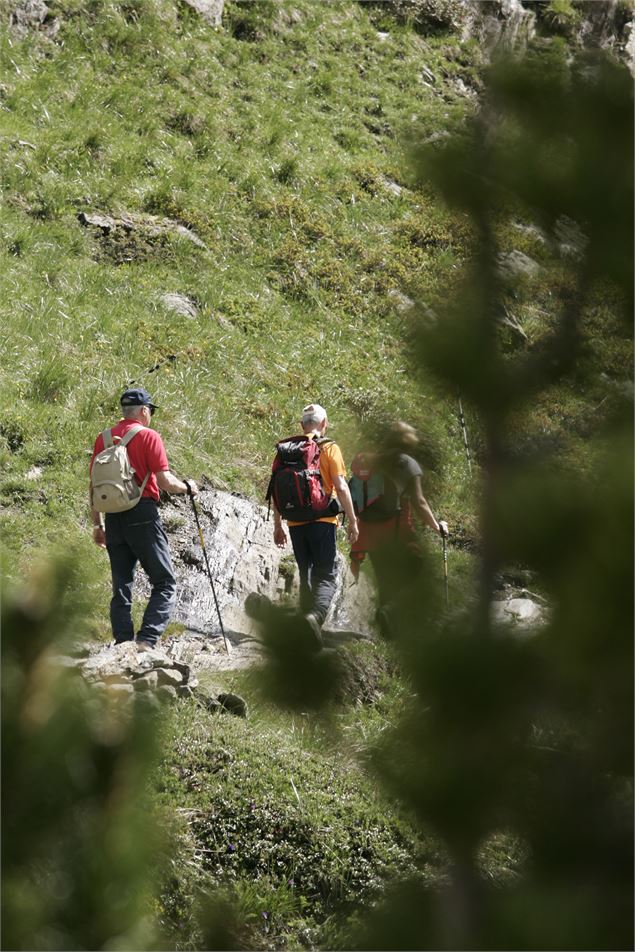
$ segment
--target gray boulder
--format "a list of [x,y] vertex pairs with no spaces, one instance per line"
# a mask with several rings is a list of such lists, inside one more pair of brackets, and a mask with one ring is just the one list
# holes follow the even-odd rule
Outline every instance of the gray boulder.
[[498,263],[499,272],[503,278],[510,280],[515,280],[522,277],[531,277],[537,274],[540,270],[540,265],[532,258],[519,250],[516,249],[508,253],[505,253],[499,256]]
[[181,673],[175,669],[170,670],[159,666],[153,673],[156,673],[159,686],[168,685],[177,688],[183,686],[183,678]]
[[29,32],[36,30],[43,33],[51,39],[56,35],[60,26],[59,19],[53,15],[49,8],[48,3],[43,0],[20,0],[10,5],[9,24],[14,34],[19,38],[25,37]]
[[[267,520],[267,509],[240,495],[204,487],[196,499],[216,594],[225,630],[233,646],[237,636],[246,647],[245,637],[252,638],[257,635],[257,626],[245,611],[244,604],[249,593],[261,594],[274,602],[285,600],[297,601],[298,577],[290,546],[281,551],[273,543],[273,522]],[[210,581],[202,558],[194,559],[195,554],[203,556],[190,502],[179,497],[171,497],[165,508],[166,522],[171,525],[170,513],[176,511],[182,516],[169,533],[177,581],[177,601],[174,620],[183,624],[190,634],[200,636],[198,655],[207,643],[208,649],[219,643],[220,629]],[[330,629],[346,629],[369,635],[373,632],[374,594],[371,583],[363,574],[356,585],[345,558],[338,554],[338,574],[336,594],[325,624]],[[149,588],[144,575],[139,572],[136,585],[136,595],[141,598],[149,596]]]
[[166,293],[161,296],[161,301],[167,309],[172,311],[184,317],[191,319],[195,319],[198,313],[198,309],[195,303],[185,295],[177,293]]
[[155,691],[158,685],[158,674],[156,670],[152,670],[134,679],[133,683],[135,690],[140,692]]
[[526,631],[539,627],[546,622],[546,608],[532,599],[515,597],[507,600],[494,602],[492,608],[492,613],[495,624],[506,625]]
[[185,3],[199,14],[204,21],[213,27],[218,27],[222,25],[222,18],[224,7],[224,0],[185,0]]

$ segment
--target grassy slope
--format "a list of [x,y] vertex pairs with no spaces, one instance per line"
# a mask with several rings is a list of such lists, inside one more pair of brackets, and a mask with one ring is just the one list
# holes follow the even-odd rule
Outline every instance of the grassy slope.
[[[333,947],[334,934],[358,901],[371,899],[386,878],[416,873],[415,859],[423,879],[435,883],[444,875],[445,858],[434,841],[423,842],[405,817],[399,815],[356,763],[356,755],[384,725],[391,703],[397,699],[390,694],[372,709],[336,713],[330,726],[303,715],[281,714],[258,700],[252,689],[249,720],[212,716],[195,706],[183,707],[165,727],[166,759],[157,780],[157,803],[177,837],[179,858],[167,864],[158,912],[178,948],[194,938],[202,948],[193,902],[198,890],[227,890],[240,909],[241,948],[278,948],[297,943],[299,934],[319,947]],[[245,692],[244,677],[236,677],[231,687]]]
[[[194,706],[180,707],[164,726],[165,761],[155,781],[157,806],[173,836],[162,870],[163,884],[156,910],[176,949],[226,947],[214,943],[196,915],[196,895],[229,895],[236,906],[239,947],[247,949],[314,948],[349,948],[346,931],[352,914],[364,912],[360,904],[373,902],[387,882],[415,876],[424,887],[438,887],[447,877],[447,857],[438,840],[422,831],[384,795],[373,774],[360,769],[370,747],[392,722],[395,710],[408,706],[408,690],[398,678],[383,678],[383,695],[374,705],[333,709],[325,720],[276,710],[259,697],[250,674],[235,674],[229,687],[251,697],[249,720],[209,714]],[[520,844],[500,832],[484,842],[479,858],[485,875],[501,884],[516,877],[524,859]]]
[[[63,536],[94,570],[96,557],[85,537],[83,512],[86,454],[97,431],[114,416],[118,392],[133,378],[149,387],[162,408],[158,422],[176,471],[205,474],[218,484],[260,495],[274,440],[294,426],[299,406],[308,398],[325,402],[349,458],[355,447],[356,420],[377,411],[402,415],[426,427],[440,474],[442,455],[453,465],[446,437],[455,424],[430,384],[421,396],[400,341],[402,324],[388,293],[412,282],[430,294],[460,259],[460,228],[422,193],[408,189],[395,197],[381,177],[404,181],[400,150],[414,118],[428,135],[461,116],[465,106],[446,91],[432,92],[417,81],[422,61],[435,71],[462,69],[444,55],[455,48],[453,41],[423,40],[402,26],[383,39],[357,4],[295,4],[292,13],[277,12],[266,3],[229,8],[226,31],[213,32],[188,10],[167,2],[136,4],[126,21],[124,4],[59,3],[66,11],[58,41],[2,39],[6,79],[0,118],[5,158],[2,269],[6,358],[0,385],[3,482],[0,486],[6,541],[13,568],[24,567],[32,549]],[[81,210],[166,216],[187,224],[205,241],[208,252],[179,237],[158,249],[139,248],[136,259],[119,266],[75,219]],[[193,297],[201,307],[196,320],[175,316],[160,303],[161,294],[176,291]],[[150,377],[143,373],[168,353],[178,358]],[[33,464],[43,468],[42,478],[24,481]],[[436,503],[441,501],[440,479],[432,484]]]
[[[270,4],[228,5],[224,29],[214,33],[184,6],[161,0],[131,4],[70,0],[56,4],[65,16],[55,43],[35,36],[18,43],[3,35],[0,133],[4,157],[2,229],[0,241],[4,351],[0,379],[0,491],[5,573],[18,576],[38,550],[57,542],[80,554],[86,583],[103,625],[107,580],[103,559],[89,540],[84,513],[87,453],[97,431],[115,415],[117,394],[133,378],[148,386],[162,407],[158,422],[176,472],[207,475],[216,484],[260,496],[274,440],[293,425],[304,399],[324,401],[349,459],[355,448],[357,425],[375,411],[398,414],[418,424],[428,436],[430,502],[472,533],[476,519],[453,402],[444,400],[430,379],[420,383],[408,360],[409,317],[397,313],[389,292],[395,288],[419,293],[434,304],[467,253],[466,224],[445,213],[429,193],[413,186],[394,196],[383,177],[409,185],[402,154],[414,127],[422,138],[459,122],[467,107],[446,80],[469,74],[471,55],[450,37],[422,38],[395,23],[383,39],[364,5],[298,2],[277,12]],[[331,849],[348,850],[351,832],[336,806],[344,790],[364,831],[380,831],[372,858],[372,876],[403,835],[414,835],[370,790],[361,772],[324,754],[325,738],[302,738],[270,712],[256,710],[248,725],[181,711],[167,724],[168,748],[160,796],[170,814],[176,805],[207,811],[212,801],[226,804],[220,823],[251,815],[240,785],[250,781],[250,802],[264,801],[260,829],[273,809],[295,828],[297,818],[285,771],[301,759],[311,800],[307,855],[331,822]],[[557,388],[522,421],[523,439],[557,438],[565,452],[584,460],[585,421],[611,390],[600,372],[617,379],[628,374],[630,348],[605,298],[589,316],[585,330],[598,372]],[[174,217],[203,238],[209,252],[178,238],[159,248],[139,244],[130,263],[118,264],[75,218],[81,210]],[[243,899],[257,938],[261,910],[279,904],[278,936],[314,925],[326,916],[350,869],[330,867],[324,895],[306,908],[302,897],[264,876],[260,894]],[[553,320],[554,269],[541,243],[509,228],[502,241],[539,259],[544,271],[517,291],[516,310],[532,340],[539,339]],[[205,830],[187,842],[165,899],[172,924],[184,923],[202,864],[187,865],[207,843]],[[343,721],[363,748],[391,715],[389,708]],[[186,293],[200,305],[197,319],[178,318],[160,303],[165,292]],[[210,775],[207,758],[221,747],[231,748],[234,766]],[[487,870],[504,865],[507,845],[492,844]],[[435,90],[418,82],[422,64],[439,77]],[[178,358],[147,377],[142,372],[170,353]],[[275,770],[262,769],[275,746]],[[469,571],[453,553],[453,571]],[[250,831],[250,858],[260,848]],[[189,923],[185,944],[197,930]]]
[[[436,472],[431,486],[435,503],[442,504],[443,474],[465,468],[454,420],[430,381],[422,396],[402,342],[405,320],[395,310],[388,292],[414,284],[430,295],[460,259],[462,227],[415,188],[392,195],[383,177],[405,184],[401,148],[415,115],[425,136],[460,118],[466,105],[441,87],[436,94],[417,82],[422,59],[435,71],[462,69],[445,55],[457,49],[453,39],[426,42],[401,26],[382,39],[362,6],[297,3],[288,17],[263,4],[228,8],[225,29],[214,33],[185,8],[166,2],[134,4],[126,21],[124,4],[58,4],[67,11],[56,43],[35,36],[19,43],[2,38],[5,75],[0,123],[5,162],[1,250],[6,356],[0,381],[0,490],[6,575],[20,575],[38,551],[58,542],[79,554],[92,604],[106,605],[107,572],[87,533],[84,511],[87,453],[97,431],[115,415],[117,395],[131,378],[148,385],[162,409],[158,420],[175,471],[207,475],[214,483],[260,496],[274,440],[293,427],[299,407],[309,398],[325,402],[349,458],[355,449],[357,424],[376,410],[405,416],[425,427]],[[167,718],[166,759],[156,782],[168,817],[180,816],[175,807],[202,811],[200,829],[184,831],[180,853],[170,851],[159,916],[173,929],[176,948],[201,941],[192,906],[195,891],[209,882],[237,883],[248,941],[261,948],[264,910],[270,912],[271,943],[319,926],[344,902],[375,886],[382,872],[406,871],[419,847],[414,830],[381,799],[354,760],[329,755],[324,737],[302,738],[288,718],[255,708],[248,724],[226,723],[195,709]],[[172,217],[192,228],[208,246],[207,253],[181,238],[155,249],[140,244],[130,262],[120,265],[76,220],[80,210]],[[264,836],[272,816],[283,823],[293,853],[255,879],[251,864],[273,847]],[[202,861],[210,844],[209,817],[217,834],[230,836],[236,816],[242,823],[238,857],[226,852],[218,870]],[[165,292],[186,293],[200,305],[195,321],[173,315],[159,301]],[[232,766],[210,774],[207,758],[221,747],[231,750]],[[363,749],[373,732],[368,717],[347,721]],[[289,887],[289,864],[313,871],[318,881]],[[295,770],[304,806],[289,798],[288,770]],[[142,372],[170,353],[178,358],[146,378]],[[389,710],[369,714],[383,728]],[[105,629],[101,609],[93,627]]]
[[[6,34],[0,39],[4,75],[0,105],[3,181],[1,297],[5,357],[0,374],[0,501],[9,574],[25,569],[35,550],[61,538],[82,556],[88,583],[104,591],[103,562],[85,534],[86,455],[97,431],[116,416],[117,395],[132,378],[149,387],[162,407],[158,422],[174,468],[261,497],[274,440],[294,426],[299,406],[309,398],[324,402],[349,460],[356,447],[359,424],[375,413],[402,416],[418,424],[426,436],[430,502],[471,536],[475,517],[454,405],[412,369],[408,340],[412,318],[399,313],[389,292],[404,289],[432,303],[450,286],[469,250],[466,224],[445,212],[429,192],[411,185],[395,196],[385,181],[409,184],[404,152],[414,137],[425,138],[458,124],[469,108],[453,91],[453,77],[473,78],[476,51],[448,36],[424,38],[358,4],[228,4],[223,30],[213,32],[188,7],[163,0],[130,4],[59,0],[62,28],[55,42],[36,35],[19,42]],[[630,375],[630,335],[612,324],[610,300],[603,299],[588,317],[586,332],[596,371],[548,396],[521,422],[528,435],[548,436],[581,458],[592,413],[610,391],[610,380]],[[179,237],[154,247],[140,240],[121,265],[121,248],[107,249],[76,222],[79,211],[170,217],[188,225],[206,242],[208,252]],[[543,244],[510,227],[501,235],[503,247],[524,249],[544,266],[540,274],[517,289],[513,307],[534,342],[550,327],[565,283]],[[160,302],[166,292],[186,293],[200,305],[197,319],[178,317]],[[167,355],[178,356],[151,376],[146,371]]]

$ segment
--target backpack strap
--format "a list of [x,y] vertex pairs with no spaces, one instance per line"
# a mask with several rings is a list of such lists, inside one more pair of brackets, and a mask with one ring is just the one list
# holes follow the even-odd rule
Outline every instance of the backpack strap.
[[135,425],[129,429],[126,433],[120,440],[119,445],[123,447],[127,446],[134,436],[143,429],[146,428],[142,425]]
[[[146,428],[142,425],[138,424],[130,428],[120,440],[118,446],[126,447],[131,440],[143,429]],[[142,495],[152,471],[149,469],[140,485],[140,495]]]
[[101,433],[105,450],[113,445],[112,434],[111,429],[106,429]]

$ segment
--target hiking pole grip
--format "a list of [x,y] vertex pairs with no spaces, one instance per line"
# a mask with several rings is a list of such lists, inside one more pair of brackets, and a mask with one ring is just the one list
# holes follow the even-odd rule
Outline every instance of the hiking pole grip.
[[184,479],[183,481],[187,488],[187,494],[191,500],[199,537],[204,554],[209,573],[209,565],[207,562],[207,554],[202,530],[198,516],[198,512],[194,500],[194,498],[189,481]]

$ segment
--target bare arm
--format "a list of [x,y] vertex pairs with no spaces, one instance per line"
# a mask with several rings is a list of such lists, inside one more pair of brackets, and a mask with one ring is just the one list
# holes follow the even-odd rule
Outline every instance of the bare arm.
[[106,548],[105,530],[104,523],[104,518],[103,514],[92,508],[91,492],[89,487],[89,504],[91,512],[93,541],[97,545],[102,548]]
[[287,536],[283,526],[281,517],[276,506],[275,501],[272,497],[272,506],[274,518],[274,529],[273,536],[275,544],[280,548],[283,548],[287,542]]
[[196,495],[198,491],[197,485],[192,480],[184,481],[176,477],[168,470],[164,470],[156,473],[157,484],[161,490],[169,493],[180,494],[184,494],[188,493],[188,483],[190,488],[192,495]]
[[447,524],[438,522],[433,514],[427,501],[423,494],[421,484],[421,476],[415,476],[412,480],[411,500],[414,509],[422,523],[428,526],[440,534],[442,534],[443,528],[447,534]]
[[334,488],[340,503],[346,515],[348,522],[347,534],[349,543],[353,544],[357,540],[359,533],[356,516],[349,488],[345,476],[339,475],[334,477],[333,482]]

